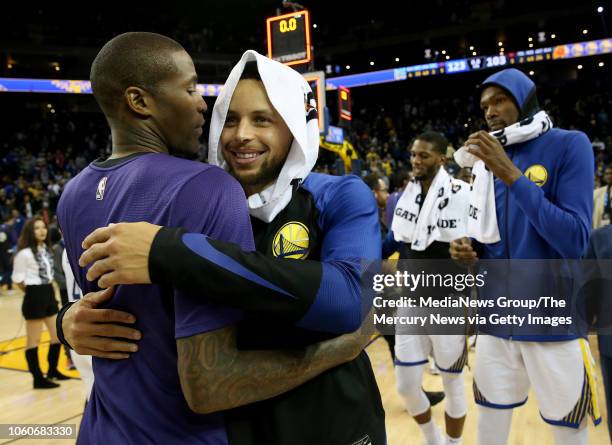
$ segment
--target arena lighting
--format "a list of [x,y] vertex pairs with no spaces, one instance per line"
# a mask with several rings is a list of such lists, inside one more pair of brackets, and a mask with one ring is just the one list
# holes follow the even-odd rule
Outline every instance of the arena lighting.
[[313,24],[313,28],[316,29],[317,28],[317,24]]
[[[404,81],[408,79],[427,76],[452,74],[487,69],[497,69],[535,62],[571,59],[612,53],[612,38],[593,40],[512,52],[502,55],[481,56],[459,59],[450,59],[447,54],[444,61],[386,69],[382,70],[343,75],[326,79],[326,90],[334,90],[341,86],[349,88],[391,82]],[[0,92],[53,93],[91,94],[90,82],[81,80],[0,78]],[[213,97],[218,95],[223,85],[217,84],[197,84],[197,90],[204,96]]]
[[603,62],[599,62],[598,66],[601,67],[605,66],[604,65],[604,62],[602,61]]
[[577,67],[578,70],[581,70],[583,67],[583,65],[579,64]]
[[533,76],[534,75],[534,71],[532,70],[533,71],[529,71],[529,75]]
[[533,48],[533,43],[530,43],[529,46],[529,48]]
[[600,7],[597,7],[597,12],[599,13],[603,13],[604,9],[602,6],[598,6]]
[[350,68],[350,65],[346,65],[345,69],[346,68],[348,70],[350,70],[351,66]]
[[399,62],[400,61],[399,57],[396,57],[395,60],[395,62]]
[[471,51],[475,50],[474,49],[474,46],[470,46],[469,49]]
[[583,29],[582,34],[585,35],[588,33],[588,29]]
[[498,46],[501,47],[503,46],[503,42],[502,41],[498,41]]
[[532,36],[531,38],[530,36],[528,39],[528,42],[532,42],[533,40]]
[[551,39],[555,39],[556,38],[556,34],[551,34]]
[[369,65],[370,63],[370,66],[372,66],[374,65],[374,61],[370,61]]
[[477,54],[476,50],[475,52],[474,50],[472,53],[473,56],[476,56]]
[[441,53],[441,54],[445,55],[446,54],[446,50],[442,50]]

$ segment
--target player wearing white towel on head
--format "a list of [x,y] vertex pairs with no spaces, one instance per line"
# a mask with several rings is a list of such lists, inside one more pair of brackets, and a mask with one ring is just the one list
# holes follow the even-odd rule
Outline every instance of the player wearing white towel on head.
[[[464,335],[398,335],[396,336],[395,353],[395,367],[398,391],[402,397],[408,411],[418,424],[425,437],[426,445],[460,444],[467,408],[464,391],[463,368],[467,361],[466,339]],[[437,195],[439,190],[433,186],[438,173],[445,174],[444,168],[447,140],[442,134],[434,132],[425,132],[417,137],[411,147],[411,162],[415,180],[409,183],[404,193],[410,193],[410,188],[420,183],[420,192],[416,198],[418,202],[417,219],[429,217],[421,214],[428,194]],[[423,374],[429,355],[433,355],[436,366],[441,372],[446,397],[445,408],[446,440],[431,418],[431,406],[422,389]],[[395,251],[400,251],[400,259],[440,259],[449,258],[448,242],[434,241],[424,250],[414,250],[413,245],[398,240],[405,239],[397,232],[390,231],[383,245],[383,259]],[[395,207],[394,218],[402,218],[407,212],[402,210],[403,196]],[[457,181],[455,185],[456,193],[467,192],[467,184]],[[404,315],[405,309],[399,309],[398,316]],[[391,227],[398,227],[397,220]],[[465,190],[457,189],[461,185]],[[467,206],[464,212],[467,217]]]

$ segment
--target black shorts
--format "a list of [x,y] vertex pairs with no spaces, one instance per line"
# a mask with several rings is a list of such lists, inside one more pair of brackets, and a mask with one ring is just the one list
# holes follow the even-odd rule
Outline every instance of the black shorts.
[[43,285],[27,285],[26,287],[24,299],[22,305],[22,314],[26,320],[39,319],[45,318],[57,314],[59,310],[53,287],[51,284],[45,284]]

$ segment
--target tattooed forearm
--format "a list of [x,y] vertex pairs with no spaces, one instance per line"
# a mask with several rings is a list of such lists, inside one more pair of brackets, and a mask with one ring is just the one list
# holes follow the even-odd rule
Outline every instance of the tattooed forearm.
[[199,413],[207,413],[232,408],[272,397],[290,390],[313,378],[328,369],[355,358],[365,345],[367,337],[356,333],[346,335],[298,350],[244,351],[237,350],[235,327],[230,327],[211,332],[177,340],[178,360],[178,368],[183,393],[192,410]]

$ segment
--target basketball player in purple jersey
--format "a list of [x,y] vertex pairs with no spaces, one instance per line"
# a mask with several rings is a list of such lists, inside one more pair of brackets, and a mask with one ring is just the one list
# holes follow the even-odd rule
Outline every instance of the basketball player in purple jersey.
[[[178,43],[164,36],[148,33],[126,33],[108,41],[92,64],[91,78],[94,94],[111,127],[113,146],[111,158],[94,161],[67,185],[58,206],[58,219],[64,235],[70,266],[83,293],[99,290],[85,278],[86,270],[78,267],[82,239],[95,228],[114,222],[143,220],[172,227],[180,226],[215,239],[235,243],[247,251],[254,248],[244,192],[236,180],[219,168],[176,157],[195,157],[207,106],[196,89],[197,78],[192,59]],[[183,394],[181,377],[187,373],[177,368],[176,338],[185,329],[197,329],[204,333],[214,372],[203,390],[210,396],[211,411],[219,409],[219,399],[226,401],[225,409],[256,401],[245,392],[239,398],[217,393],[237,382],[259,382],[258,397],[271,397],[295,387],[324,371],[358,355],[365,343],[356,336],[346,336],[305,347],[303,353],[276,351],[236,351],[232,325],[242,318],[239,311],[201,303],[202,296],[175,292],[171,287],[160,285],[117,286],[112,299],[105,306],[109,319],[130,322],[120,310],[136,315],[135,325],[142,334],[139,344],[119,347],[119,352],[108,354],[108,358],[119,358],[137,350],[129,361],[94,358],[95,383],[83,417],[78,443],[171,444],[178,443],[225,444],[227,439],[223,414],[195,414]],[[125,326],[115,326],[117,337],[127,337],[136,332]],[[215,353],[231,356],[232,361],[214,362]],[[109,298],[111,290],[98,295],[98,302]]]

